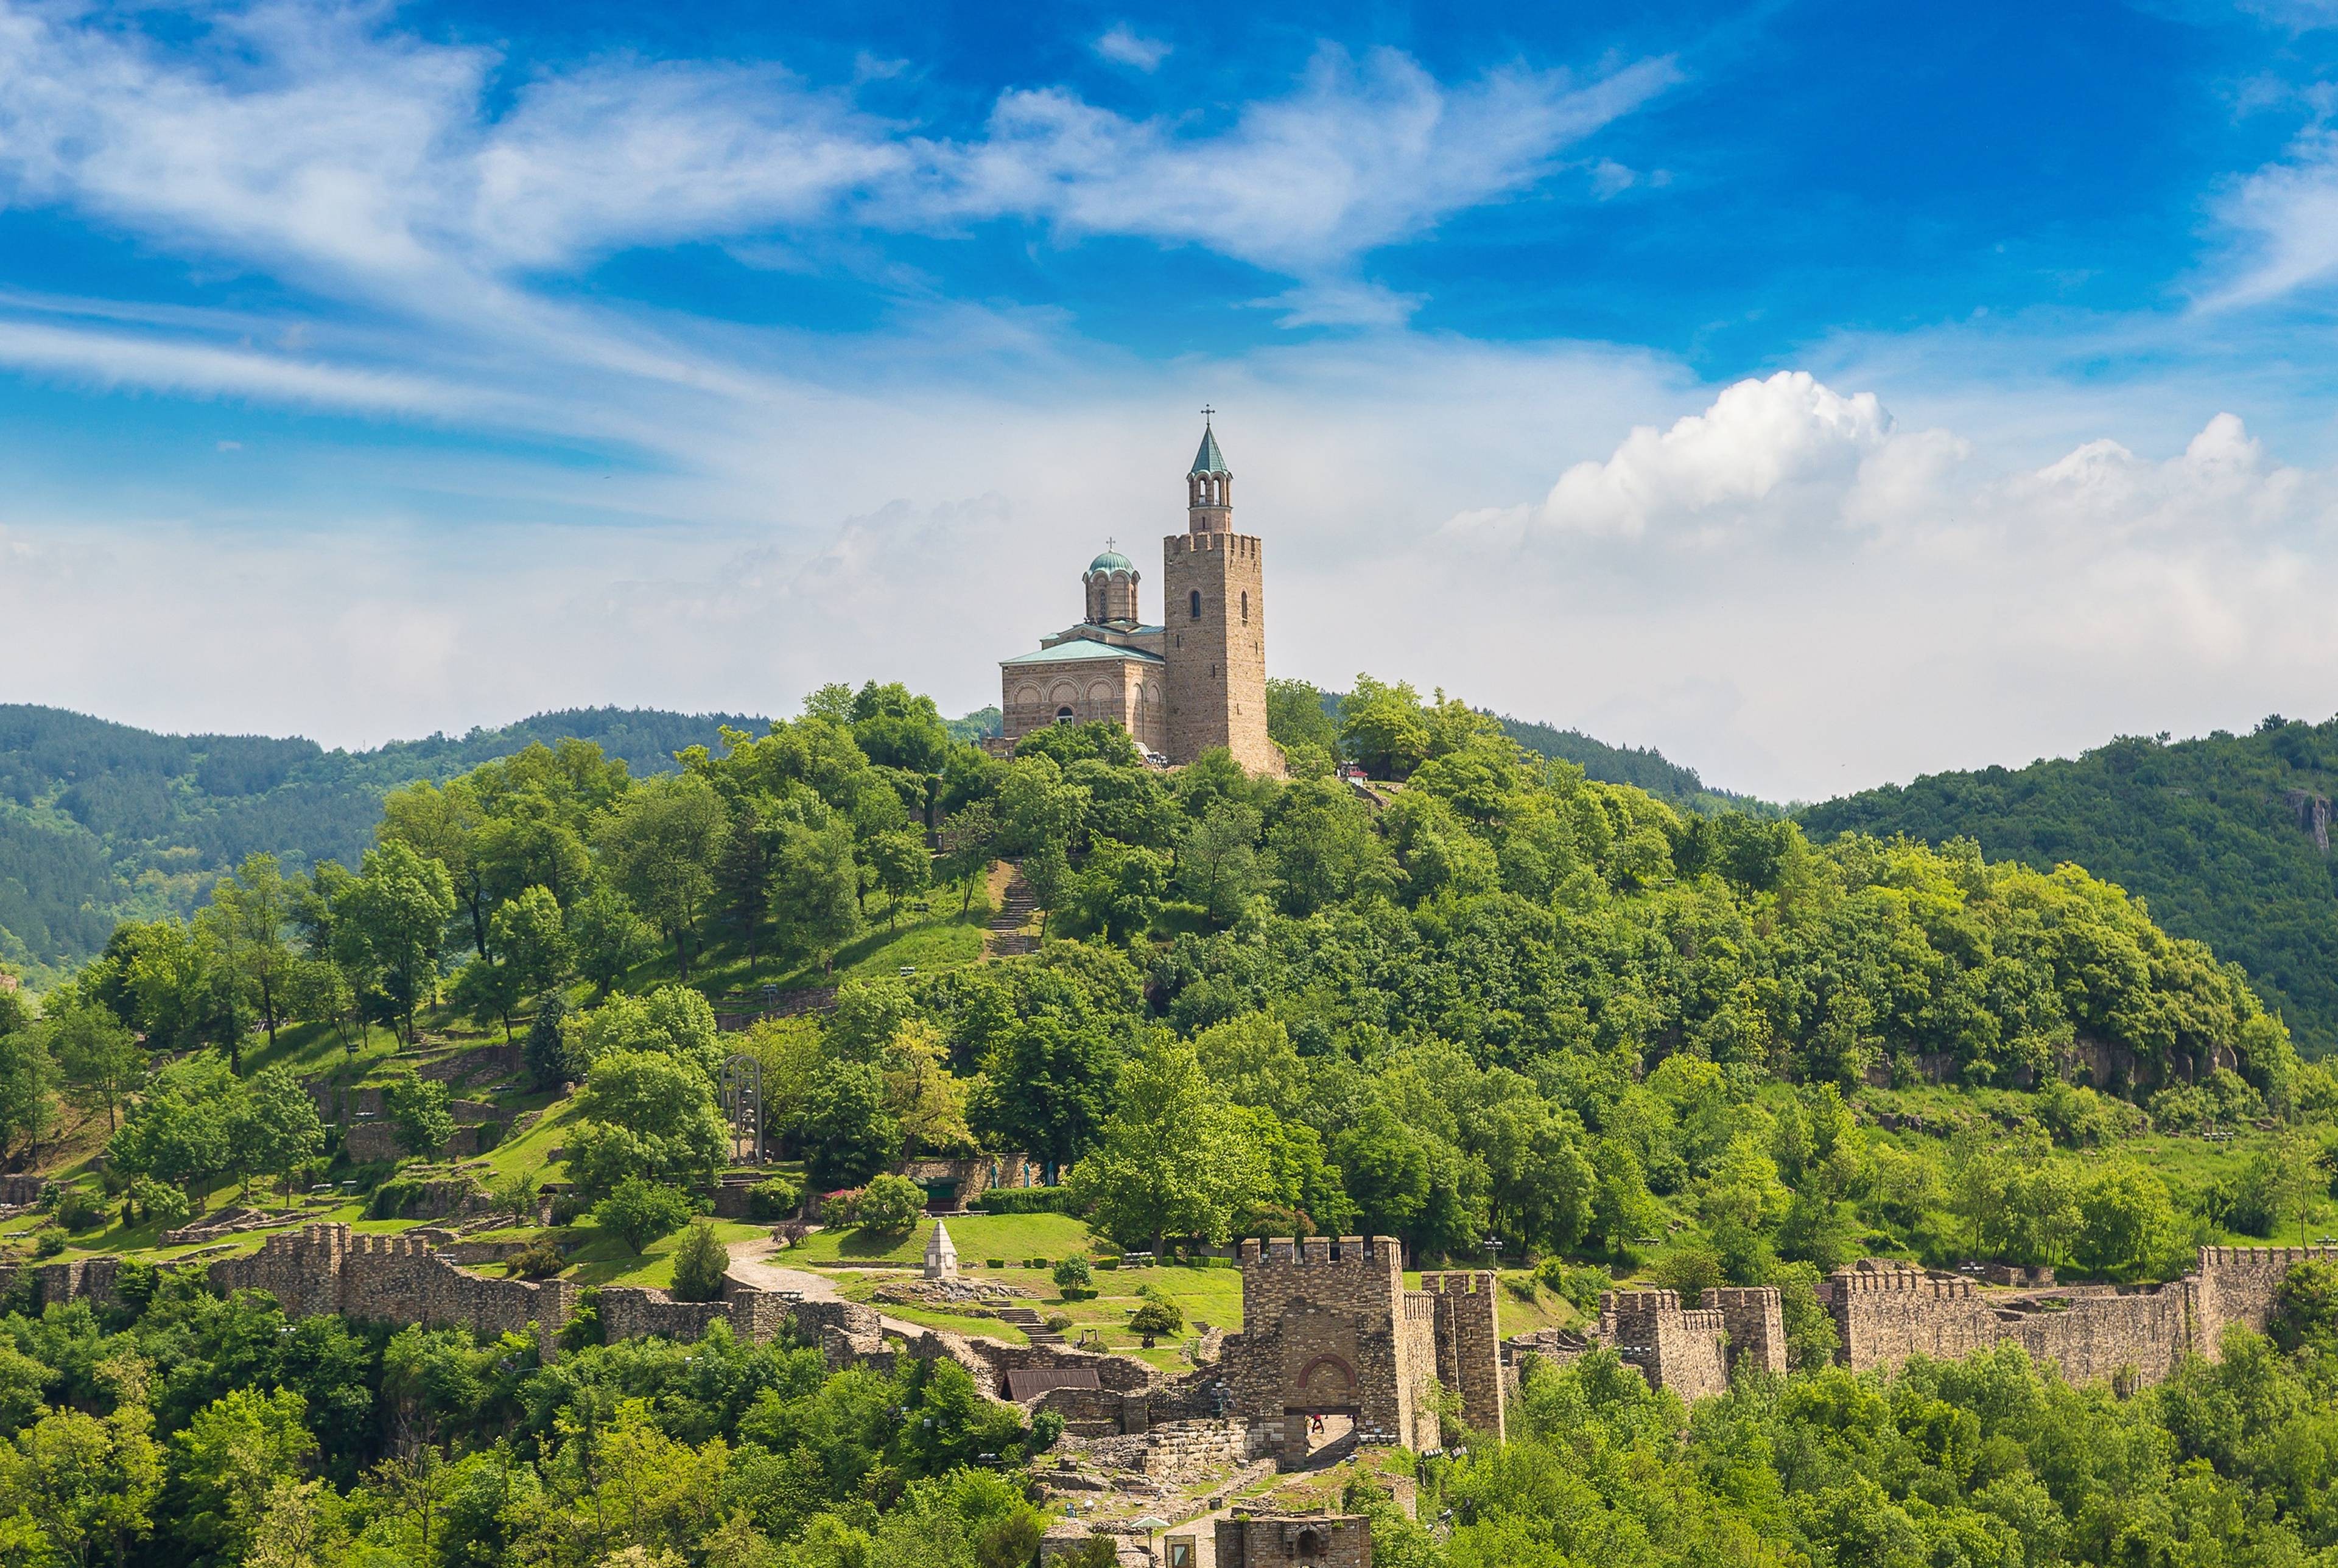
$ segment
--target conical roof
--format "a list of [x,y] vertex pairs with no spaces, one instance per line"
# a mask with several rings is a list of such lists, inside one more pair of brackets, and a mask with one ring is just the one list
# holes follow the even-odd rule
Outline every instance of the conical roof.
[[1230,475],[1230,470],[1215,440],[1213,431],[1205,421],[1205,431],[1190,475]]

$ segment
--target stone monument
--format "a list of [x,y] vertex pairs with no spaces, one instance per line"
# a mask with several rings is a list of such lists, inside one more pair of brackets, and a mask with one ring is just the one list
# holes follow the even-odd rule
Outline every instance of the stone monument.
[[929,1280],[957,1279],[959,1272],[959,1260],[958,1252],[943,1221],[938,1220],[929,1238],[923,1259],[923,1277]]

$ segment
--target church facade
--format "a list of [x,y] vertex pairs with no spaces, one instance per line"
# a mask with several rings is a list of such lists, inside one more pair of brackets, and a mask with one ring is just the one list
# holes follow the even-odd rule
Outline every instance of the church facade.
[[1231,475],[1207,421],[1201,446],[1188,476],[1188,527],[1164,539],[1163,620],[1144,622],[1140,605],[1141,573],[1131,560],[1109,546],[1083,573],[1083,618],[1078,623],[1042,639],[1039,650],[1000,662],[1002,734],[1008,743],[1048,724],[1104,720],[1119,724],[1149,753],[1179,766],[1220,745],[1252,772],[1281,773],[1283,760],[1266,730],[1262,555],[1260,537],[1233,531]]

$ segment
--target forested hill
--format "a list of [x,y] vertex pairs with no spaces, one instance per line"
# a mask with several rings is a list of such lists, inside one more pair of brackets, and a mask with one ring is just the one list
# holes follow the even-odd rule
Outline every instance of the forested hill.
[[2284,1014],[2301,1050],[2317,1057],[2338,1052],[2338,891],[2326,832],[2317,838],[2314,811],[2338,795],[2338,718],[2315,726],[2274,717],[2245,737],[2220,731],[2192,740],[2125,737],[2075,759],[1934,775],[1807,808],[1799,814],[1807,831],[1821,840],[1845,830],[1907,836],[1937,844],[1960,836],[1975,839],[1989,858],[2017,858],[2041,867],[2069,860],[2146,899],[2154,919],[2173,935],[2199,939],[2245,967],[2262,995]]
[[79,960],[99,950],[119,917],[190,912],[214,876],[256,850],[270,850],[294,868],[330,858],[354,863],[370,840],[385,790],[417,779],[445,779],[535,743],[573,737],[592,740],[639,774],[672,769],[674,750],[714,740],[724,723],[761,733],[768,720],[752,717],[604,708],[545,713],[502,728],[392,743],[363,752],[328,751],[310,740],[253,736],[162,735],[53,708],[0,704],[0,959],[36,966]]
[[1565,760],[1583,768],[1587,777],[1601,782],[1630,785],[1667,801],[1702,811],[1729,808],[1768,818],[1783,815],[1783,809],[1751,797],[1707,787],[1695,769],[1673,762],[1653,748],[1613,747],[1573,729],[1560,730],[1550,725],[1502,715],[1498,719],[1509,738],[1539,755]]

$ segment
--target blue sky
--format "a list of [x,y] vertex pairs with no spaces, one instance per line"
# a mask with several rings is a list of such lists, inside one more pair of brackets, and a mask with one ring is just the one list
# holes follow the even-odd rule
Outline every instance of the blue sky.
[[1177,477],[1208,399],[1271,559],[1274,669],[1337,684],[1362,668],[1670,752],[1726,786],[1803,798],[1914,773],[2338,708],[2330,281],[2338,270],[2337,5],[1906,7],[1252,8],[495,5],[105,8],[0,4],[0,692],[162,726],[296,730],[350,745],[598,701],[783,711],[820,680],[900,677],[968,709],[995,695],[995,662],[1075,613],[1076,568],[1106,534],[1128,547],[1179,526]]

